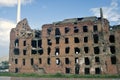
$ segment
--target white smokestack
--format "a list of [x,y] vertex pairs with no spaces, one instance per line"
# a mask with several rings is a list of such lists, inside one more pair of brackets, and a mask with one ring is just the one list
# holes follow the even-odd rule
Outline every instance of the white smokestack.
[[17,11],[17,24],[20,20],[21,14],[21,0],[18,0],[18,4]]

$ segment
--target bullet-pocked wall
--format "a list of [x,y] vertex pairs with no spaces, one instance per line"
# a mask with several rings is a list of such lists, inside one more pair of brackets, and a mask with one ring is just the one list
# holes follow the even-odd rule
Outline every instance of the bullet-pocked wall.
[[42,30],[31,30],[29,26],[26,19],[25,19],[18,23],[16,27],[11,30],[10,37],[10,65],[11,63],[10,68],[9,67],[10,72],[23,73],[43,73],[47,74],[51,73],[53,74],[57,73],[70,74],[119,74],[120,72],[120,62],[119,58],[120,54],[119,48],[120,48],[119,44],[120,44],[119,36],[120,30],[118,27],[117,30],[115,25],[113,29],[109,29],[109,24],[108,20],[101,17],[84,17],[82,18],[78,18],[66,19],[62,21],[58,22],[55,22],[51,24],[45,24],[42,26]]

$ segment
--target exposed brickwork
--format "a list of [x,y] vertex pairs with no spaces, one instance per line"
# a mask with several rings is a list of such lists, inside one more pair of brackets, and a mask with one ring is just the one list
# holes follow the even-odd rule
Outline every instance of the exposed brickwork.
[[42,26],[42,30],[31,30],[29,26],[26,19],[25,19],[18,23],[16,27],[11,30],[10,37],[10,60],[9,60],[11,65],[10,68],[10,72],[31,73],[50,73],[55,74],[53,73],[74,74],[120,74],[120,58],[119,60],[120,54],[120,49],[119,51],[120,45],[120,37],[119,39],[120,33],[120,29],[114,29],[110,30],[109,28],[109,24],[108,20],[102,18],[94,17],[85,17],[83,18],[79,18],[69,19],[51,24],[46,24]]

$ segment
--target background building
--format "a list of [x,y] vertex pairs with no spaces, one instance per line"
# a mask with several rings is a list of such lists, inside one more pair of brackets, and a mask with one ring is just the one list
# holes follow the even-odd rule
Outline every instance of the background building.
[[30,28],[26,19],[25,19],[21,21],[17,24],[16,28],[13,28],[10,33],[10,50],[9,61],[11,65],[9,69],[11,71],[9,72],[30,73],[50,73],[55,74],[53,73],[76,74],[120,74],[120,58],[119,60],[120,52],[119,50],[120,46],[120,40],[119,35],[120,37],[120,31],[119,26],[114,26],[111,30],[108,20],[103,18],[102,14],[101,12],[101,17],[94,17],[96,16],[90,17],[76,18],[68,19],[62,20],[64,21],[57,22],[50,24],[46,24],[42,26],[42,30],[34,30]]

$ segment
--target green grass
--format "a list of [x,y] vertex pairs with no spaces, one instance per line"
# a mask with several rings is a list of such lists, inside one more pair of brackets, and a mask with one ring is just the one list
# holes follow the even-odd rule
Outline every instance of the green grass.
[[68,74],[62,74],[58,73],[54,74],[41,74],[31,73],[25,74],[27,73],[0,73],[0,76],[15,77],[29,77],[42,78],[120,78],[120,75],[82,75]]

